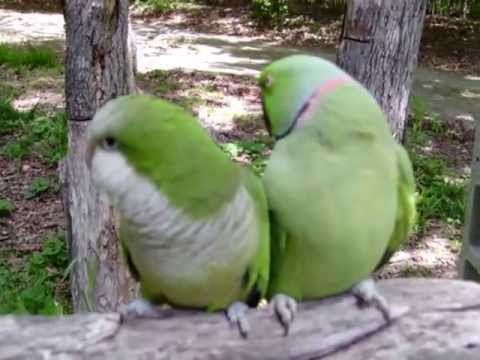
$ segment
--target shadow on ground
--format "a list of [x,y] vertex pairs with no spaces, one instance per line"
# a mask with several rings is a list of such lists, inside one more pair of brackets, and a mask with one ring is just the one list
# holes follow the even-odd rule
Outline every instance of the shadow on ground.
[[[202,33],[190,31],[172,22],[155,20],[147,22],[141,19],[134,19],[133,23],[138,51],[138,63],[140,73],[157,69],[168,70],[180,68],[188,70],[194,70],[241,75],[256,75],[263,66],[271,61],[291,54],[300,53],[313,54],[334,60],[334,50],[322,50],[282,47],[276,42],[267,41],[260,36],[254,37]],[[460,75],[451,72],[430,70],[420,67],[416,70],[413,94],[423,98],[428,110],[438,113],[442,119],[452,120],[457,119],[462,120],[473,127],[474,121],[480,112],[480,74]],[[0,42],[64,39],[63,16],[59,14],[29,13],[7,10],[0,10]]]

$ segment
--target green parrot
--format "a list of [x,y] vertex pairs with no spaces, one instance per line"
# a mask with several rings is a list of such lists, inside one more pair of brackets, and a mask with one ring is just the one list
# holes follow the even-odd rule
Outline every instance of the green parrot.
[[238,326],[242,335],[247,336],[249,326],[245,314],[249,306],[255,306],[266,293],[269,275],[269,224],[267,203],[261,180],[248,170],[237,165],[216,145],[193,116],[177,105],[145,95],[130,95],[111,100],[96,113],[89,128],[86,160],[94,183],[105,192],[120,215],[120,242],[132,275],[140,282],[141,297],[121,309],[123,317],[156,316],[158,309],[155,305],[166,304],[181,308],[192,308],[214,311],[226,308],[228,319]]
[[392,138],[385,116],[376,101],[363,86],[331,62],[313,56],[293,55],[274,62],[263,69],[259,79],[266,128],[275,139],[275,144],[267,164],[263,179],[271,216],[271,263],[268,296],[280,321],[287,332],[297,310],[297,301],[321,298],[349,291],[365,304],[375,305],[388,321],[391,314],[388,304],[376,290],[371,273],[388,260],[408,235],[415,218],[415,190],[412,167],[406,150]]

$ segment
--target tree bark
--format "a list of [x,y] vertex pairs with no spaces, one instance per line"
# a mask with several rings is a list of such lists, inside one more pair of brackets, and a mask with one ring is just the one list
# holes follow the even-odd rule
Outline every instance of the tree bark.
[[384,111],[387,117],[395,138],[401,142],[406,124],[408,100],[418,53],[426,9],[427,0],[350,0],[348,4],[345,16],[340,45],[337,54],[337,64],[362,83],[375,97]]
[[133,68],[133,56],[128,47],[128,0],[66,0],[64,8],[66,28],[66,109],[69,120],[69,152],[63,167],[64,191],[64,205],[67,216],[67,235],[73,266],[71,282],[74,311],[113,311],[121,304],[131,299],[135,291],[135,286],[120,259],[111,207],[104,195],[98,193],[91,181],[84,159],[86,144],[85,138],[87,125],[97,109],[110,99],[135,91]]
[[121,324],[117,314],[94,314],[59,317],[0,317],[0,359],[199,359],[326,359],[333,360],[355,360],[359,359],[380,360],[478,360],[480,356],[480,284],[452,280],[397,279],[380,281],[380,289],[390,302],[398,309],[406,307],[391,324],[387,325],[377,310],[371,308],[359,309],[354,298],[346,295],[315,302],[302,303],[288,337],[284,337],[283,332],[270,308],[248,312],[252,332],[247,340],[241,338],[236,328],[229,326],[223,314],[207,314],[166,310],[162,319],[136,319]]

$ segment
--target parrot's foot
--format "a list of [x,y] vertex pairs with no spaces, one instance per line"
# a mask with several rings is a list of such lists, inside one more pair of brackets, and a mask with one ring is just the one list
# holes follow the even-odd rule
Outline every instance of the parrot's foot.
[[119,311],[122,321],[135,318],[156,318],[161,317],[161,313],[160,309],[148,301],[142,298],[139,298],[126,305],[122,305],[119,309]]
[[367,279],[360,282],[354,286],[351,290],[352,294],[360,301],[360,305],[375,306],[382,314],[385,320],[388,322],[392,319],[392,312],[387,302],[383,296],[379,293],[373,280],[371,279]]
[[249,308],[245,303],[241,302],[233,302],[228,308],[226,314],[229,322],[233,325],[238,326],[239,332],[243,338],[247,338],[250,330],[250,326],[248,322],[246,314]]
[[297,311],[297,304],[296,300],[289,296],[284,294],[278,294],[273,297],[271,301],[273,305],[276,314],[285,331],[285,335],[288,335],[290,327],[293,322],[295,315]]

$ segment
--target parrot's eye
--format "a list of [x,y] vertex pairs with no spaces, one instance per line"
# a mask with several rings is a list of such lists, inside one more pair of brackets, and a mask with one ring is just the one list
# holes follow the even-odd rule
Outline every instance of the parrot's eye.
[[108,151],[115,150],[117,147],[117,142],[113,137],[109,136],[108,136],[104,138],[101,145],[103,149],[108,150]]
[[273,83],[273,79],[271,75],[268,75],[264,77],[260,80],[260,86],[264,89],[270,88],[271,87]]

